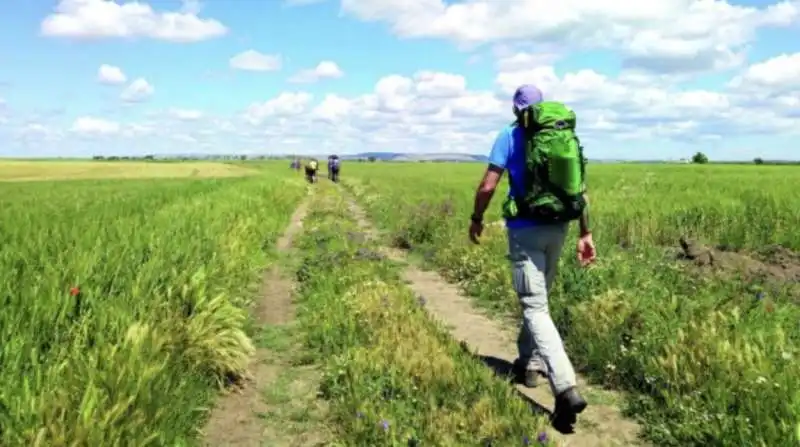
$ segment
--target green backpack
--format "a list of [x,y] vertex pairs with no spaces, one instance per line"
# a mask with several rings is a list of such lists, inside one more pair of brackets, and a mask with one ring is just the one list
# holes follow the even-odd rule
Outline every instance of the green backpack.
[[583,194],[585,190],[585,170],[586,160],[583,156],[583,149],[575,132],[576,122],[576,113],[560,102],[547,101],[527,107],[519,115],[518,124],[525,132],[527,142],[526,146],[525,195],[507,201],[503,208],[505,218],[523,217],[549,223],[567,222],[578,219],[587,205]]

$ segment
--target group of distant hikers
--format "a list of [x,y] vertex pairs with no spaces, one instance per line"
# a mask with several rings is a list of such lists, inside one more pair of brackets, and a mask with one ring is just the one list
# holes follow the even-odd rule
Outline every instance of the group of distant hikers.
[[[306,180],[310,183],[316,183],[318,180],[317,175],[319,167],[317,159],[312,157],[307,159],[304,165],[299,158],[295,158],[290,165],[290,168],[299,172],[304,166]],[[328,179],[334,182],[339,182],[340,164],[340,159],[338,155],[331,155],[328,157],[327,174]]]
[[[469,230],[469,239],[477,245],[484,229],[484,214],[504,173],[508,173],[510,190],[502,205],[508,242],[508,256],[512,273],[512,282],[522,310],[522,322],[517,342],[518,354],[513,369],[518,380],[528,387],[536,387],[539,376],[546,377],[555,397],[555,406],[552,416],[553,425],[560,430],[570,430],[587,403],[577,390],[576,373],[564,347],[562,339],[549,313],[548,293],[556,276],[557,268],[571,221],[578,221],[580,231],[576,248],[578,262],[584,267],[594,262],[596,253],[588,218],[588,198],[586,194],[586,161],[581,144],[575,132],[576,112],[559,102],[544,100],[542,92],[535,86],[526,83],[514,92],[512,108],[515,120],[499,132],[490,153],[488,166],[477,188]],[[338,182],[339,162],[338,156],[329,156],[328,177]],[[317,161],[310,158],[306,164],[306,175],[310,182],[316,182]],[[300,161],[296,158],[292,166],[300,170]]]

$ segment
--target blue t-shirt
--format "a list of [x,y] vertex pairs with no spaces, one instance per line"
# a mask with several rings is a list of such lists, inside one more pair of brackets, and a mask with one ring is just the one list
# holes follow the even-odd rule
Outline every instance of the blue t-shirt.
[[[520,127],[513,123],[508,125],[500,131],[495,141],[489,156],[489,164],[494,165],[505,170],[509,177],[509,197],[520,197],[524,192],[525,158],[525,143],[523,131]],[[530,219],[517,218],[512,220],[506,220],[506,228],[522,228],[534,226],[538,223]]]

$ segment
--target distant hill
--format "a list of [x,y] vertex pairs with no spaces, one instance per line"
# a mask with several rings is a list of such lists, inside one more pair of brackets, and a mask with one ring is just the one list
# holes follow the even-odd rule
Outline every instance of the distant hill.
[[372,158],[382,161],[430,161],[453,162],[487,162],[489,158],[484,155],[480,155],[456,153],[421,153],[417,154],[413,153],[377,152],[366,152],[353,155],[342,155],[341,159],[367,159]]

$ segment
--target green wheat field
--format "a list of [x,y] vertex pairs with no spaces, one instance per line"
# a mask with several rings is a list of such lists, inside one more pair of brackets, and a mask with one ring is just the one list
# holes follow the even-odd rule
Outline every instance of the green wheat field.
[[[212,163],[6,162],[0,169],[0,446],[201,446],[210,412],[227,387],[248,377],[250,360],[258,348],[274,351],[277,380],[263,391],[264,445],[285,445],[268,439],[269,427],[288,427],[326,445],[379,446],[560,445],[547,422],[427,315],[398,273],[401,267],[375,254],[380,244],[406,248],[414,261],[458,285],[481,312],[503,322],[519,312],[507,264],[502,226],[490,224],[481,245],[471,245],[466,237],[474,192],[484,168],[481,164],[413,163],[343,163],[341,185],[323,181],[310,186],[283,162]],[[790,446],[800,444],[800,167],[790,166],[610,164],[589,166],[592,229],[598,248],[598,263],[581,270],[574,259],[575,230],[566,246],[551,299],[551,311],[578,369],[595,387],[616,390],[622,398],[613,404],[642,426],[642,443],[669,446]],[[294,322],[279,328],[259,325],[252,316],[266,270],[277,264],[296,279]],[[299,204],[308,202],[308,214],[291,253],[279,253],[275,246]],[[347,202],[357,200],[384,237],[380,242],[364,242]],[[304,370],[310,391],[302,396],[280,380],[297,376]],[[500,198],[496,195],[487,221],[500,221]]]

